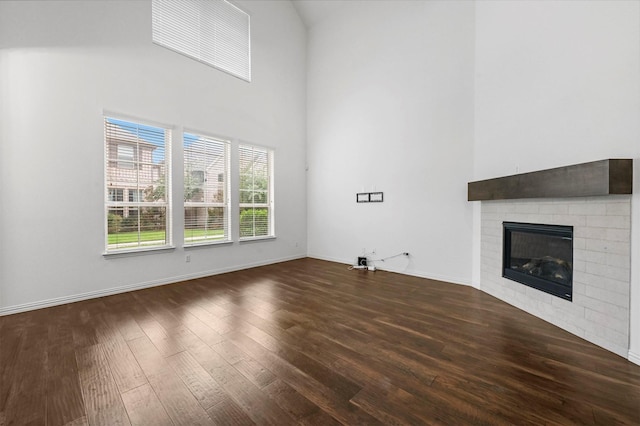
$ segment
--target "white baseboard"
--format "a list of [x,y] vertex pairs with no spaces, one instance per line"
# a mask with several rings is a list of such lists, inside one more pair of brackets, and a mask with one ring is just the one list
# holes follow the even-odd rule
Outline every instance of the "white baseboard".
[[629,351],[628,354],[628,359],[629,361],[638,365],[640,365],[640,354],[635,353],[631,351]]
[[[417,277],[461,285],[471,286],[471,282],[468,280],[462,279],[458,277],[446,276],[442,276],[440,275],[400,269],[396,269],[389,267],[382,262],[377,261],[375,264],[376,269]],[[341,259],[320,255],[308,254],[307,257],[339,263],[342,263],[348,265],[352,265],[353,260],[349,261],[350,260]]]
[[307,257],[304,254],[295,256],[269,260],[234,266],[232,267],[206,271],[202,271],[197,273],[170,277],[161,279],[90,292],[56,298],[0,308],[0,316],[8,315],[81,301],[96,298],[102,297],[158,286],[194,279],[247,269],[299,259]]

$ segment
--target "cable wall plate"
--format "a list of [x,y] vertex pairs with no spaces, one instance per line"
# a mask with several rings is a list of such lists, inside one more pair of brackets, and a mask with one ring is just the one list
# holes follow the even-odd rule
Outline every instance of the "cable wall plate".
[[357,193],[356,201],[359,203],[367,203],[370,201],[369,198],[369,193]]
[[368,193],[357,193],[356,195],[356,199],[357,203],[381,202],[383,202],[383,192],[372,192]]
[[369,193],[369,202],[383,202],[383,192],[371,192],[373,193]]

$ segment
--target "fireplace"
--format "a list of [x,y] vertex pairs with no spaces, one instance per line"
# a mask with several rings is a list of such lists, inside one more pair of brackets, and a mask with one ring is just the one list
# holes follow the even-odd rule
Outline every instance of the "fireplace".
[[567,226],[508,222],[503,222],[503,277],[564,299],[571,301],[573,293],[573,226]]
[[[472,182],[468,183],[468,201],[481,201],[480,266],[479,286],[482,291],[624,357],[629,356],[631,268],[631,195],[633,191],[633,159],[610,159]],[[539,243],[529,227],[533,224],[566,224],[566,234],[558,233],[559,228],[550,226],[550,239],[560,252],[534,249]],[[550,280],[538,277],[549,264],[547,256],[563,266],[555,268]],[[521,226],[512,230],[504,226],[511,223]],[[526,248],[530,253],[521,253],[520,247]]]

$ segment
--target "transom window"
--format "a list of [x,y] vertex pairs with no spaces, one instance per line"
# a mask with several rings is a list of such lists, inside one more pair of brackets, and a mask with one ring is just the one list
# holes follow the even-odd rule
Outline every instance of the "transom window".
[[240,221],[240,239],[247,239],[274,236],[273,221],[273,181],[272,177],[273,163],[273,150],[247,145],[239,145],[239,199]]
[[211,137],[190,133],[184,133],[183,138],[184,166],[184,211],[185,215],[184,230],[184,241],[186,245],[190,245],[217,242],[229,241],[229,184],[227,179],[229,166],[229,142]]
[[133,250],[166,246],[170,245],[170,170],[169,152],[171,133],[169,129],[105,117],[105,211],[106,219],[105,244],[107,253],[125,250]]
[[226,0],[152,0],[152,38],[154,43],[172,50],[219,69],[247,81],[251,82],[250,18],[248,14]]

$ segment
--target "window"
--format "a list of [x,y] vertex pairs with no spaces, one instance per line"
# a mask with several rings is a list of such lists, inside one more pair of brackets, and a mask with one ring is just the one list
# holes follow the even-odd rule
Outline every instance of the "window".
[[239,171],[240,175],[239,190],[240,224],[240,239],[246,239],[261,237],[274,236],[273,221],[273,151],[267,149],[245,145],[239,145]]
[[128,201],[131,202],[140,202],[144,200],[144,190],[140,189],[129,189],[128,192]]
[[170,246],[170,213],[169,209],[170,183],[170,168],[169,153],[171,135],[168,129],[105,117],[105,174],[106,252]]
[[186,245],[190,245],[214,242],[229,241],[229,203],[227,179],[221,181],[219,177],[228,174],[229,164],[229,142],[205,136],[188,133],[184,133],[183,139],[184,157],[184,211],[185,215],[184,232],[184,241]]
[[123,189],[119,188],[109,188],[108,191],[108,201],[113,202],[120,202],[124,201],[123,194]]
[[134,165],[134,146],[130,145],[122,144],[118,144],[120,145],[116,145],[117,155],[117,164],[119,168],[133,169]]
[[175,51],[247,81],[251,81],[250,26],[250,16],[226,0],[201,1],[197,0],[152,0],[152,38],[154,43]]

